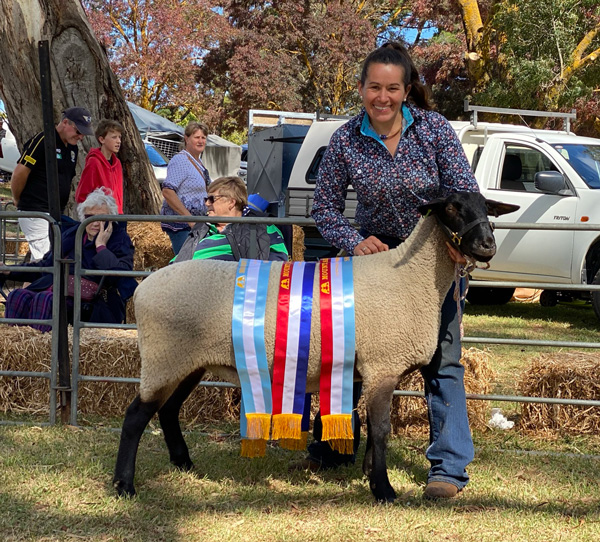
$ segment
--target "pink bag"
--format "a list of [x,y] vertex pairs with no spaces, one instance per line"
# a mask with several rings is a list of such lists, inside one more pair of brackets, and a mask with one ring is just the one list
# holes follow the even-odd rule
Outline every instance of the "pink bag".
[[[93,300],[97,293],[98,289],[98,284],[93,281],[81,277],[81,299],[85,301],[89,301]],[[67,295],[70,297],[74,297],[74,289],[75,283],[74,276],[69,275],[68,280]]]

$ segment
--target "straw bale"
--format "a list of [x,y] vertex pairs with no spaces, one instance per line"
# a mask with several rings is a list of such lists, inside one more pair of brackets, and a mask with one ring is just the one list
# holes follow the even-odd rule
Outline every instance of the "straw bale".
[[292,261],[304,261],[305,243],[304,245],[305,237],[304,230],[300,226],[293,224],[293,230],[292,253],[290,256]]
[[160,223],[154,222],[128,222],[127,230],[135,248],[134,261],[134,270],[153,270],[165,267],[174,256],[169,237],[161,228]]
[[[5,241],[5,254],[15,254],[15,249],[16,241]],[[28,252],[29,249],[28,244],[26,241],[23,240],[19,242],[19,246],[18,255],[25,256]]]
[[[419,433],[424,435],[428,434],[429,426],[426,402],[424,398],[416,397],[394,397],[392,401],[391,420],[393,435]],[[463,349],[461,361],[465,368],[465,374],[464,379],[466,392],[473,394],[489,394],[495,374],[489,362],[489,353],[475,348]],[[489,418],[489,405],[484,401],[474,401],[467,401],[467,408],[471,428],[484,429]],[[423,391],[423,378],[418,370],[402,378],[396,389]]]
[[[136,330],[84,329],[81,334],[80,347],[80,374],[89,376],[138,377],[140,372],[140,362]],[[48,371],[50,363],[51,333],[44,334],[25,326],[2,326],[0,336],[0,370]],[[240,391],[236,389],[211,388],[200,385],[183,405],[181,419],[185,425],[237,420],[239,416]],[[137,394],[138,384],[85,381],[79,384],[79,412],[82,417],[90,415],[112,418],[122,418],[127,407]],[[48,413],[49,397],[49,385],[47,379],[19,378],[4,378],[0,390],[0,412]],[[426,434],[428,430],[426,402],[421,398],[394,397],[392,404],[392,434],[416,432]],[[487,353],[473,348],[463,351],[462,361],[465,366],[465,386],[467,393],[488,394],[494,374],[489,366]],[[488,416],[488,405],[482,401],[468,401],[469,417],[472,427],[484,428]],[[405,377],[398,385],[398,389],[422,390],[423,380],[418,371]],[[362,399],[358,406],[363,422],[367,420]],[[318,408],[318,393],[313,400],[313,414]],[[210,374],[203,380],[216,380]],[[72,342],[72,331],[70,330],[68,341]]]
[[[82,329],[80,344],[80,374],[94,376],[140,377],[140,359],[137,343],[137,331],[131,330]],[[50,371],[51,333],[43,333],[25,326],[2,326],[0,336],[0,370]],[[137,394],[138,384],[99,382],[79,382],[79,411],[82,416],[92,415],[110,418],[123,416],[127,407]],[[201,386],[194,391],[182,409],[182,420],[187,423],[199,422],[208,423],[224,420],[232,420],[239,416],[239,390],[209,388]],[[3,377],[0,389],[0,412],[48,413],[49,401],[49,383],[48,379]],[[69,341],[72,345],[72,330],[69,328]],[[210,374],[204,380],[215,380]]]
[[[566,399],[577,399],[600,400],[600,352],[574,352],[544,354],[533,360],[528,370],[522,374],[518,389],[521,395],[535,397],[554,397]],[[522,413],[519,423],[521,429],[533,433],[537,432],[571,434],[598,434],[600,430],[600,409],[596,407],[588,407],[565,405],[553,405],[534,403],[525,403],[522,407]]]
[[512,301],[523,303],[538,303],[542,292],[543,291],[539,289],[525,288],[516,288],[513,296]]

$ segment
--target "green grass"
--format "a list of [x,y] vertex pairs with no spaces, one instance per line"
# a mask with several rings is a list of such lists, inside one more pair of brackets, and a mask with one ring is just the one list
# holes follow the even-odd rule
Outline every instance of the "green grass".
[[[424,457],[425,441],[416,439],[391,442],[389,451],[390,477],[399,497],[395,506],[376,506],[358,466],[320,474],[288,470],[289,464],[303,454],[270,447],[265,458],[252,460],[238,458],[239,445],[235,439],[212,438],[193,432],[186,437],[197,468],[191,473],[182,473],[170,467],[161,434],[145,434],[140,447],[137,475],[138,497],[129,501],[114,498],[110,482],[119,434],[92,429],[0,427],[0,508],[0,534],[3,540],[123,540],[134,541],[257,540],[306,541],[337,540],[480,541],[594,541],[600,538],[600,498],[597,492],[598,457],[518,454],[505,449],[543,449],[547,446],[515,436],[509,444],[503,435],[495,438],[476,436],[478,451],[470,470],[473,481],[457,500],[445,503],[430,503],[421,498],[427,470]],[[598,443],[577,443],[582,452],[598,451]],[[569,450],[569,443],[559,442],[553,448]]]
[[[304,455],[270,446],[264,459],[239,459],[239,441],[225,435],[235,433],[232,424],[191,430],[186,437],[196,469],[186,474],[171,467],[163,439],[155,421],[141,440],[136,477],[137,497],[131,500],[115,499],[111,481],[119,436],[117,431],[91,428],[0,426],[0,540],[9,541],[91,540],[96,541],[386,541],[390,540],[471,542],[538,541],[594,542],[600,539],[600,497],[597,490],[600,467],[600,436],[549,436],[537,439],[511,431],[475,432],[476,458],[468,470],[472,481],[456,500],[433,504],[421,498],[428,467],[424,454],[428,442],[418,437],[404,437],[390,440],[388,458],[390,480],[398,495],[396,504],[389,506],[376,506],[359,465],[321,474],[289,470],[289,465]],[[498,308],[467,306],[464,322],[467,335],[596,341],[600,326],[590,305],[575,303],[546,309],[538,304],[511,304]],[[485,345],[498,376],[495,392],[514,393],[516,379],[534,357],[553,348]],[[89,425],[117,426],[118,420],[88,419]],[[364,441],[359,453],[359,462],[364,452]]]

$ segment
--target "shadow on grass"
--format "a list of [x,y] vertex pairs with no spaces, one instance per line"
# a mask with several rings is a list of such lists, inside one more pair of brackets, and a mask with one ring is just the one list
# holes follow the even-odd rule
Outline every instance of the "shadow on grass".
[[[15,534],[15,540],[66,537],[67,533],[86,538],[109,536],[117,540],[186,540],[180,526],[192,515],[208,512],[210,517],[254,511],[259,514],[287,513],[291,508],[309,518],[315,514],[315,507],[332,506],[348,513],[348,506],[373,507],[374,501],[360,466],[364,452],[363,443],[356,466],[315,473],[289,470],[290,463],[304,457],[304,453],[269,447],[266,458],[239,459],[239,442],[232,438],[210,438],[192,433],[186,436],[195,467],[193,473],[182,473],[169,465],[167,450],[161,435],[144,435],[139,450],[136,483],[139,496],[133,499],[115,499],[111,482],[119,435],[113,432],[56,428],[28,430],[10,428],[0,431],[3,453],[0,464],[5,477],[11,472],[21,470],[25,479],[0,493],[0,505],[3,509],[2,532]],[[565,485],[583,483],[597,488],[598,479],[590,479],[590,472],[598,472],[597,461],[592,465],[572,458],[497,458],[492,451],[481,452],[473,465],[474,481],[458,500],[431,503],[422,499],[421,493],[427,474],[423,443],[405,439],[391,443],[388,458],[392,482],[398,494],[396,509],[401,518],[405,510],[441,508],[467,514],[496,510],[547,515],[569,519],[598,515],[600,500],[594,490],[582,491],[569,500]],[[506,486],[512,482],[538,484],[542,495],[554,486],[558,489],[551,499],[532,499],[530,493],[515,491],[506,496]]]

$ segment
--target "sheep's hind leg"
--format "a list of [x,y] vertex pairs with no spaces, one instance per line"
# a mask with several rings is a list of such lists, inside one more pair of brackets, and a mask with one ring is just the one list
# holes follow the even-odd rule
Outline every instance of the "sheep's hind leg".
[[119,447],[113,480],[113,485],[119,496],[135,496],[135,490],[133,481],[135,473],[136,458],[140,440],[143,433],[150,420],[158,409],[158,402],[143,403],[138,395],[127,409],[122,429]]
[[367,437],[365,454],[362,467],[364,475],[370,478],[371,473],[372,469],[372,451],[373,453],[372,444],[372,434],[369,417],[367,416],[366,424],[367,426]]
[[158,413],[166,444],[169,450],[170,460],[176,467],[182,470],[191,470],[193,467],[193,463],[190,458],[189,451],[182,434],[179,419],[179,415],[182,404],[196,387],[204,374],[204,369],[201,369],[191,374],[179,384],[177,388],[167,401],[160,409]]
[[365,390],[365,398],[368,420],[368,441],[370,445],[363,464],[363,470],[369,472],[370,489],[378,502],[393,502],[397,496],[388,479],[386,460],[386,442],[391,429],[390,418],[390,408],[392,396],[397,380],[382,382]]

